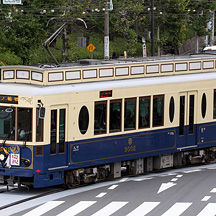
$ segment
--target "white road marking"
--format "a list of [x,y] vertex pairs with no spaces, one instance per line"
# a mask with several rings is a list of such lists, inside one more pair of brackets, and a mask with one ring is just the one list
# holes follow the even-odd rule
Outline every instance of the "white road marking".
[[180,178],[184,175],[178,175],[175,177]]
[[160,204],[160,202],[145,202],[143,203],[131,212],[125,216],[144,216],[154,209],[154,208]]
[[209,168],[206,169],[212,170],[216,169],[216,167],[211,167]]
[[212,196],[206,196],[200,201],[208,201],[211,197]]
[[135,179],[132,181],[139,181],[137,182],[141,181],[153,179],[151,178],[138,178],[140,179]]
[[56,207],[65,202],[66,201],[51,201],[47,202],[40,206],[25,214],[22,216],[38,216],[42,215]]
[[56,216],[66,216],[71,215],[69,216],[74,216],[81,212],[95,203],[97,202],[95,201],[81,201],[79,202],[66,210]]
[[111,215],[118,210],[128,203],[129,202],[112,202],[110,203],[103,208],[92,215],[93,216],[109,216]]
[[176,183],[170,182],[166,183],[162,183],[157,193],[158,194],[176,185]]
[[169,173],[168,176],[176,175],[176,173]]
[[105,193],[100,193],[100,194],[96,196],[96,198],[100,198],[107,194],[108,193],[103,192]]
[[200,169],[196,169],[198,170],[193,170],[183,171],[183,173],[190,173],[203,171]]
[[209,192],[213,193],[216,193],[216,188],[214,188]]
[[178,179],[179,178],[174,178],[170,181],[177,181]]
[[116,188],[117,187],[119,186],[117,185],[113,185],[107,189],[112,190]]
[[178,216],[182,214],[192,203],[175,203],[170,209],[160,216]]
[[216,203],[210,203],[196,216],[215,216],[216,214]]
[[120,182],[124,182],[128,180],[130,178],[124,178],[119,181]]

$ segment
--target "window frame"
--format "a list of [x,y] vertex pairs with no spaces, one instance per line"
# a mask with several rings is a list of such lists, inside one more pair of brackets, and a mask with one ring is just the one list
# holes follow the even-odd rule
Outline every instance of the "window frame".
[[[40,119],[39,116],[39,108],[36,108],[36,123],[35,121],[36,129],[36,135],[35,133],[36,138],[35,136],[36,142],[43,142],[44,140],[44,119]],[[37,121],[39,118],[39,121],[42,121],[42,140],[39,141],[37,137],[37,131],[38,133],[37,125]]]
[[[152,110],[153,108],[152,113],[152,125],[153,127],[157,127],[164,126],[164,103],[165,95],[163,94],[159,95],[154,95],[153,97],[153,101]],[[163,99],[162,102],[163,102],[162,107],[162,124],[155,124],[156,118],[155,120],[155,116],[154,107],[155,109],[154,99],[159,99],[157,98],[161,98]]]
[[[59,137],[58,144],[59,144],[58,149],[58,153],[60,154],[64,154],[65,152],[65,145],[66,131],[66,108],[61,108],[59,109],[58,110],[58,115],[60,115],[56,118],[59,118],[58,133],[58,139]],[[60,130],[61,120],[60,122],[61,118],[61,110],[64,110],[64,138],[63,147],[64,151],[60,151]]]
[[[110,100],[109,107],[109,133],[121,132],[122,130],[122,112],[123,114],[122,109],[122,99],[112,99],[114,100]],[[114,131],[111,131],[111,111],[110,107],[111,109],[111,104],[112,104],[114,103],[120,103],[120,110],[121,108],[120,113],[120,123],[119,121],[120,125],[120,128]]]
[[[107,129],[108,115],[108,108],[107,104],[108,104],[106,100],[104,101],[95,101],[94,106],[94,135],[108,134],[107,133]],[[95,111],[96,105],[100,105],[101,104],[105,104],[106,108],[105,119],[105,132],[103,132],[95,133],[95,123],[96,117],[95,119],[96,112]]]
[[[150,128],[151,124],[151,117],[150,119],[151,115],[151,96],[142,96],[144,97],[139,97],[138,104],[139,102],[138,107],[138,115],[139,113],[138,118],[138,129],[141,129]],[[140,127],[140,100],[143,100],[141,99],[148,100],[149,104],[149,108],[148,109],[149,113],[148,122],[148,126],[142,127]]]
[[[136,128],[136,117],[137,119],[136,115],[137,111],[136,112],[137,103],[136,105],[137,101],[137,98],[135,97],[131,98],[125,98],[124,103],[124,131],[133,130],[137,129]],[[127,110],[130,110],[126,108],[126,103],[130,101],[134,101],[134,118],[132,119],[132,123],[134,126],[135,127],[127,128],[125,127],[126,123],[126,116],[127,118],[126,114]]]

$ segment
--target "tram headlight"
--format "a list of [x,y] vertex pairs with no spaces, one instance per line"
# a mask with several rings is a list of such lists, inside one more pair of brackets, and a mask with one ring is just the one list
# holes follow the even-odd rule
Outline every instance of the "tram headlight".
[[4,154],[0,154],[0,161],[4,161],[6,158]]
[[30,160],[26,159],[24,159],[23,163],[27,166],[31,165],[30,164]]

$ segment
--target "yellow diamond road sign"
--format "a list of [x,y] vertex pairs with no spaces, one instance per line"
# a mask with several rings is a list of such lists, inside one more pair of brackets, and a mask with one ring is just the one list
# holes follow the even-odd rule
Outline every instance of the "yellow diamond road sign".
[[96,47],[91,43],[86,47],[90,52],[93,52],[94,51]]

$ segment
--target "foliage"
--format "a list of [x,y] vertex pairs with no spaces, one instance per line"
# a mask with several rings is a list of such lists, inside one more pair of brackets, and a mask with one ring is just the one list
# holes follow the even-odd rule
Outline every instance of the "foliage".
[[[23,5],[0,5],[0,45],[0,64],[31,64],[52,62],[49,56],[45,55],[42,49],[43,42],[62,25],[62,22],[55,20],[49,20],[53,17],[68,19],[75,18],[83,18],[89,27],[86,31],[82,22],[69,22],[67,26],[67,33],[68,37],[67,44],[68,51],[67,52],[68,61],[74,61],[80,59],[92,57],[89,51],[77,46],[77,36],[86,36],[88,44],[92,42],[97,48],[93,53],[94,58],[104,58],[104,14],[105,0],[81,0],[77,1],[73,0],[23,0]],[[203,36],[208,33],[206,30],[206,25],[210,18],[210,11],[216,10],[216,1],[208,0],[155,0],[154,16],[155,26],[155,33],[158,31],[160,39],[154,47],[168,45],[175,47],[176,52],[186,38],[194,36],[196,31],[197,36]],[[151,42],[148,37],[151,27],[151,4],[152,0],[112,0],[114,8],[109,11],[110,55],[114,53],[118,57],[126,50],[130,56],[142,56],[142,47],[141,38],[145,36],[147,43],[147,51],[149,52]],[[58,37],[49,47],[58,61],[62,62],[62,38]]]
[[13,64],[18,65],[22,63],[22,62],[21,58],[16,55],[14,55],[16,54],[12,52],[9,50],[5,50],[7,49],[0,48],[0,66],[11,65],[15,65]]
[[216,10],[216,1],[204,0],[193,1],[191,0],[189,3],[188,7],[189,13],[189,20],[188,22],[193,28],[197,33],[198,36],[202,36],[206,35],[206,25],[210,20],[210,11]]

